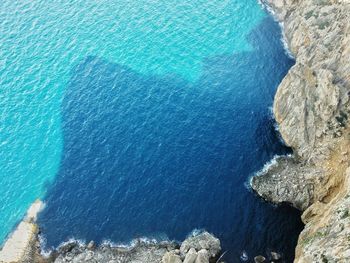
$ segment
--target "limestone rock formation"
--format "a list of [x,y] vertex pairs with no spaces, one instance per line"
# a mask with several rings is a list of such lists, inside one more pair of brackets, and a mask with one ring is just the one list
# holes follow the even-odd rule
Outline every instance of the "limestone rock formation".
[[278,88],[275,98],[273,110],[281,134],[286,144],[293,148],[293,157],[278,157],[251,181],[252,188],[266,200],[276,203],[288,203],[304,212],[302,218],[306,226],[299,239],[295,262],[350,262],[349,229],[346,208],[349,204],[347,197],[350,193],[350,188],[347,182],[349,175],[346,171],[350,164],[349,152],[350,132],[349,124],[350,108],[350,1],[346,0],[265,0],[264,2],[282,24],[286,42],[296,61]]
[[181,245],[182,250],[179,250],[179,244],[172,242],[147,242],[140,240],[134,243],[133,247],[113,247],[107,244],[102,245],[97,247],[79,243],[74,241],[63,245],[51,254],[49,258],[45,258],[46,262],[62,263],[95,262],[102,263],[107,262],[114,263],[112,262],[145,263],[203,263],[216,262],[216,259],[219,255],[221,249],[219,240],[207,232],[203,232],[203,233],[189,237]]

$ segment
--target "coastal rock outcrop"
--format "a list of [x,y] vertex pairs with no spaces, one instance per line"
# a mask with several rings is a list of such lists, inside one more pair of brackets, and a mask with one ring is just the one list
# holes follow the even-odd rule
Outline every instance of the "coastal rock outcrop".
[[212,235],[207,232],[203,232],[203,233],[188,238],[181,244],[180,251],[181,254],[184,255],[190,251],[192,249],[193,249],[198,252],[202,250],[206,250],[209,254],[207,254],[211,257],[214,257],[218,255],[221,250],[220,243],[219,239],[218,239]]
[[174,253],[177,245],[171,242],[162,242],[158,243],[154,242],[146,242],[138,239],[131,247],[112,246],[107,244],[103,244],[91,249],[85,244],[74,241],[64,244],[55,251],[53,251],[47,261],[48,262],[62,263],[95,262],[121,262],[140,263],[162,262],[162,257],[166,262],[177,263],[182,262],[179,256]]
[[349,206],[348,199],[350,188],[348,183],[350,160],[350,131],[349,127],[350,107],[350,1],[346,0],[264,0],[264,4],[268,7],[283,26],[283,31],[289,50],[295,58],[295,63],[281,83],[275,97],[273,109],[280,133],[286,144],[293,149],[293,156],[277,157],[256,176],[251,181],[252,188],[265,199],[274,203],[288,203],[304,212],[302,218],[306,226],[299,238],[295,262],[350,262],[349,223],[347,213]]
[[219,255],[221,249],[219,240],[207,232],[204,232],[197,235],[193,235],[184,240],[181,245],[174,242],[153,242],[140,240],[136,240],[132,246],[128,247],[112,246],[107,244],[103,244],[100,246],[94,247],[74,241],[67,243],[51,253],[50,257],[46,259],[47,262],[64,263],[73,262],[71,263],[86,262],[107,262],[150,263],[183,263],[204,263],[215,262]]

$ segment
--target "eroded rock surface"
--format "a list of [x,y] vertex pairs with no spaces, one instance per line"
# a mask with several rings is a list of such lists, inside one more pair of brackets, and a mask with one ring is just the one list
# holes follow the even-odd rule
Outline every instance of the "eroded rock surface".
[[102,245],[92,249],[90,249],[84,244],[80,244],[76,242],[69,243],[64,245],[54,252],[49,259],[47,259],[48,262],[63,263],[71,263],[88,262],[94,263],[99,262],[122,263],[126,262],[135,263],[162,262],[163,257],[170,260],[165,262],[178,263],[182,261],[177,261],[170,256],[168,251],[174,250],[176,245],[171,243],[147,243],[140,241],[130,248],[116,247],[112,247],[108,245]]
[[103,262],[116,263],[182,263],[203,263],[216,262],[216,260],[220,255],[220,241],[212,235],[207,232],[204,232],[200,234],[188,237],[181,245],[174,242],[145,242],[141,240],[137,241],[132,247],[113,247],[109,245],[91,246],[74,242],[68,243],[62,246],[56,251],[52,252],[49,258],[45,258],[47,262],[64,263],[72,262],[73,263],[84,262],[105,263]]
[[272,164],[264,169],[258,176],[253,178],[251,183],[254,190],[266,200],[276,203],[289,203],[304,212],[302,218],[306,226],[299,239],[295,262],[350,262],[350,231],[346,216],[340,216],[349,205],[347,197],[350,192],[350,187],[346,182],[349,175],[346,171],[349,166],[350,136],[349,122],[350,112],[350,1],[346,0],[265,0],[265,4],[274,11],[274,15],[282,24],[286,42],[296,62],[280,85],[275,97],[273,110],[281,134],[286,144],[294,150],[293,156],[276,158]]

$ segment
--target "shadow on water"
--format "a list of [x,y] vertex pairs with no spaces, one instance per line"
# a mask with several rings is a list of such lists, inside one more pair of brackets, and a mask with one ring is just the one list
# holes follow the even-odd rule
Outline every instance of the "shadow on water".
[[283,207],[277,208],[263,202],[250,192],[245,185],[249,176],[258,170],[276,154],[284,154],[290,151],[279,142],[270,111],[276,87],[293,63],[285,54],[280,41],[280,30],[272,18],[267,18],[249,35],[249,41],[254,47],[253,51],[209,58],[204,64],[202,76],[193,84],[173,76],[145,76],[123,66],[95,57],[89,57],[74,69],[62,103],[64,150],[60,169],[55,182],[48,190],[46,198],[47,207],[41,215],[39,221],[48,246],[55,246],[71,237],[80,239],[101,241],[106,238],[118,242],[127,242],[136,237],[143,236],[182,240],[194,228],[204,228],[221,238],[224,250],[229,250],[225,259],[229,262],[239,262],[240,251],[245,250],[251,255],[265,253],[268,248],[283,252],[289,261],[293,258],[296,241],[302,226],[297,212],[290,208]]

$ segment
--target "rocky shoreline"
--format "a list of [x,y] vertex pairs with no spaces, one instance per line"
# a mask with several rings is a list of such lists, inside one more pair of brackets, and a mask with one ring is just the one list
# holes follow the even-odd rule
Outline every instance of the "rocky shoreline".
[[36,221],[37,215],[45,205],[40,200],[36,200],[29,209],[26,216],[6,241],[0,251],[0,263],[7,263],[86,263],[143,263],[220,263],[221,250],[220,241],[215,237],[207,232],[196,233],[191,235],[181,243],[170,241],[165,241],[159,242],[140,239],[135,240],[131,246],[116,246],[106,243],[96,246],[94,242],[84,243],[74,240],[65,243],[49,253],[41,253],[42,245],[40,241],[40,231]]
[[271,165],[251,181],[252,188],[266,200],[277,204],[284,203],[290,204],[303,212],[302,219],[305,225],[297,244],[295,262],[350,262],[350,155],[350,131],[349,127],[350,109],[350,0],[265,0],[264,2],[282,25],[288,48],[295,58],[296,62],[281,83],[275,97],[273,110],[281,134],[286,144],[293,149],[293,155],[289,157],[277,157]]
[[[293,150],[293,156],[277,157],[272,164],[258,175],[252,178],[251,184],[253,189],[266,200],[278,204],[287,203],[304,212],[301,218],[305,224],[297,245],[295,262],[350,262],[350,129],[349,125],[350,111],[350,0],[264,0],[264,4],[273,11],[276,18],[283,26],[286,43],[296,62],[280,85],[276,94],[273,109],[283,139]],[[92,242],[84,244],[75,241],[66,243],[45,257],[40,253],[39,230],[35,222],[37,214],[43,205],[38,201],[30,208],[26,217],[8,239],[0,251],[0,262],[36,262],[40,263],[57,262],[117,262],[144,263],[151,262],[174,263],[209,263],[220,262],[221,250],[220,241],[212,235],[206,232],[188,238],[180,244],[173,242],[146,242],[138,239],[132,247],[116,247],[106,244],[97,246]],[[264,257],[259,256],[254,258],[254,262],[267,262]],[[279,255],[275,253],[270,262],[280,260]]]
[[[36,222],[37,215],[45,205],[40,200],[36,200],[29,209],[26,216],[23,220],[5,242],[0,251],[0,263],[92,263],[224,263],[224,256],[226,252],[221,250],[220,240],[211,234],[205,231],[199,232],[194,232],[181,243],[173,241],[157,241],[141,239],[134,240],[131,245],[127,246],[123,245],[114,245],[110,243],[104,243],[97,245],[92,241],[86,243],[75,240],[68,241],[51,251],[47,252],[42,251],[43,245],[40,236],[40,230]],[[285,262],[282,255],[271,250],[266,256],[258,255],[250,259],[244,251],[241,256],[241,261],[245,262],[266,263],[281,263]]]

